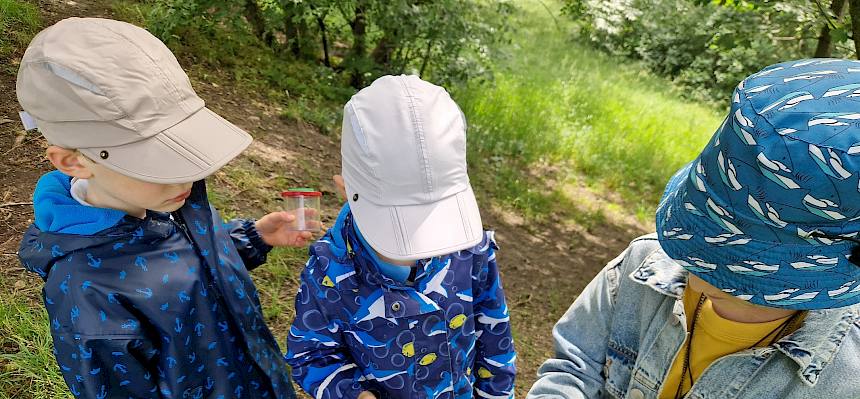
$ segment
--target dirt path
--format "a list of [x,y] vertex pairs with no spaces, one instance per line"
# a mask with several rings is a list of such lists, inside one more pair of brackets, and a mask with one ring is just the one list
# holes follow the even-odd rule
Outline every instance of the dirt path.
[[[588,229],[576,224],[563,214],[539,225],[524,222],[514,213],[494,205],[488,195],[478,190],[485,225],[496,230],[500,247],[499,262],[508,299],[519,357],[518,396],[524,397],[540,363],[552,354],[551,327],[596,272],[646,228],[629,216],[616,214]],[[283,106],[269,103],[256,93],[243,92],[231,81],[220,78],[217,72],[205,77],[191,76],[195,88],[210,108],[254,135],[256,140],[248,152],[232,164],[238,167],[259,168],[274,181],[292,183],[316,182],[325,192],[332,194],[333,188],[327,178],[340,169],[339,142],[335,137],[320,134],[315,128],[284,120],[280,116]],[[46,143],[35,134],[23,132],[17,116],[18,106],[14,92],[14,77],[0,72],[0,174],[4,180],[0,194],[0,281],[14,282],[12,287],[0,288],[0,295],[22,295],[31,298],[33,308],[41,306],[38,294],[41,281],[24,272],[14,255],[21,234],[32,221],[32,207],[10,203],[28,203],[35,183],[39,176],[51,168],[42,156]],[[104,1],[40,1],[45,22],[49,24],[68,16],[112,16]],[[243,214],[257,215],[266,208],[267,202],[255,197],[231,204],[231,210]],[[600,203],[607,200],[583,188],[572,187],[568,191],[574,204]],[[242,196],[242,190],[228,173],[219,173],[211,184],[224,186],[236,196]],[[335,215],[339,203],[330,194],[324,205],[329,219]],[[273,326],[282,341],[286,334],[286,323]],[[473,166],[471,174],[483,173]],[[292,266],[297,270],[303,265],[298,262]],[[291,286],[283,292],[294,292]]]

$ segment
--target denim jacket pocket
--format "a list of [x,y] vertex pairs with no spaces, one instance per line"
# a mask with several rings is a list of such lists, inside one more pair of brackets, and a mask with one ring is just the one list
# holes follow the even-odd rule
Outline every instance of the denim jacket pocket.
[[631,379],[637,355],[633,350],[624,347],[610,339],[608,343],[606,358],[604,365],[603,372],[606,383],[607,392],[613,397],[618,398],[623,398]]

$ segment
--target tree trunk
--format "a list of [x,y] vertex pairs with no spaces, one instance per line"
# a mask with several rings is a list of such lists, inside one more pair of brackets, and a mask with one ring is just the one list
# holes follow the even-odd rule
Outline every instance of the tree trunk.
[[328,41],[326,27],[324,19],[325,19],[325,15],[317,16],[317,21],[320,29],[322,42],[324,59],[324,63],[327,67],[331,67],[330,57],[329,52]]
[[424,77],[424,75],[431,53],[433,43],[433,39],[429,39],[427,45],[425,52],[423,57],[422,64],[419,71],[419,77]]
[[375,64],[382,66],[385,70],[389,70],[392,60],[393,52],[395,48],[395,41],[390,38],[392,36],[396,36],[396,33],[391,35],[387,32],[379,41],[374,49],[371,53],[371,57]]
[[855,56],[860,60],[860,0],[848,0],[849,6],[849,11],[852,23],[852,36],[855,46]]
[[[816,58],[829,58],[832,54],[832,40],[830,32],[831,30],[829,23],[825,23],[821,30],[814,56]],[[846,0],[832,0],[830,8],[831,13],[834,15],[837,21],[841,20],[844,13]]]
[[266,31],[265,26],[265,22],[262,16],[259,6],[255,0],[246,0],[245,5],[245,16],[252,29],[255,36],[263,41],[268,45],[272,45],[272,37]]
[[300,30],[296,23],[292,19],[294,15],[290,12],[286,12],[286,15],[284,19],[284,33],[286,37],[286,44],[290,52],[298,59],[301,55],[301,41],[302,39]]
[[350,23],[353,39],[353,44],[351,54],[351,58],[358,63],[353,62],[353,69],[351,79],[351,85],[358,90],[364,86],[363,72],[358,64],[363,64],[363,60],[366,56],[366,34],[367,22],[363,4],[360,0],[355,8],[354,18]]

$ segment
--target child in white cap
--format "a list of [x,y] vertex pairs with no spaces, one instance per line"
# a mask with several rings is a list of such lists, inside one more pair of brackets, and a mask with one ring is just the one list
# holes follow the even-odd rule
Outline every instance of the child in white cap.
[[297,315],[289,334],[287,362],[293,367],[293,378],[315,398],[509,398],[514,396],[515,356],[507,309],[496,262],[496,246],[491,232],[483,232],[480,214],[466,171],[465,119],[445,90],[413,76],[384,76],[354,96],[345,106],[342,143],[343,175],[347,200],[334,227],[311,248],[311,257],[301,277],[301,286],[295,302]]
[[56,359],[71,393],[78,398],[295,398],[279,346],[267,327],[249,270],[263,263],[272,246],[304,246],[311,234],[286,231],[293,217],[282,212],[270,214],[257,221],[237,219],[224,223],[208,201],[204,179],[236,156],[253,140],[248,134],[204,107],[177,61],[164,44],[141,28],[115,20],[69,18],[37,34],[26,51],[18,73],[17,93],[27,124],[35,124],[50,144],[46,155],[57,170],[43,175],[34,192],[35,221],[23,238],[19,254],[24,267],[45,279],[43,295],[50,320]]

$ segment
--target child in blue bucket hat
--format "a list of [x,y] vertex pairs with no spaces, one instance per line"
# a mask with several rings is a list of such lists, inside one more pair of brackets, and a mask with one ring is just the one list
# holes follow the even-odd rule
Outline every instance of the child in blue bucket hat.
[[743,80],[732,94],[730,113],[700,155],[671,178],[656,214],[657,233],[638,238],[596,276],[554,328],[555,357],[544,362],[528,398],[601,398],[860,398],[860,201],[860,62],[835,59],[814,59],[775,64]]

